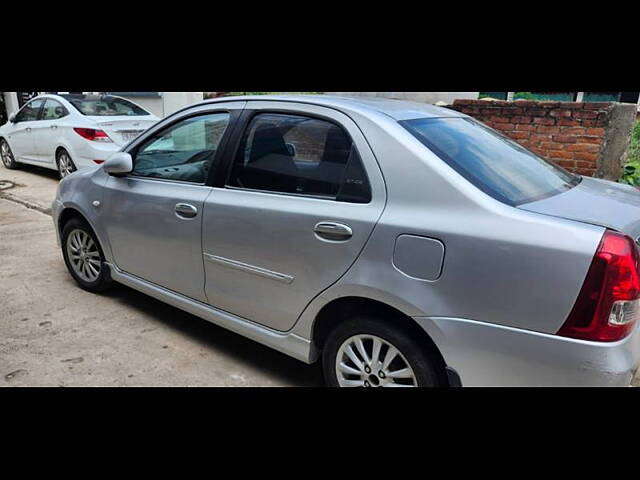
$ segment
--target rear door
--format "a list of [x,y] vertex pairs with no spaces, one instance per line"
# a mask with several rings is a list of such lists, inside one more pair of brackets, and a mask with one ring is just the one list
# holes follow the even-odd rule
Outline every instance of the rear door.
[[220,179],[204,204],[203,251],[205,262],[207,300],[213,306],[280,331],[290,329],[309,302],[343,275],[355,261],[366,243],[385,205],[384,183],[375,158],[358,127],[345,115],[332,109],[309,105],[275,102],[249,102],[243,116],[242,126],[236,130],[234,146],[227,157],[229,162],[228,177]]
[[36,158],[40,161],[51,164],[55,164],[55,151],[57,144],[57,140],[63,132],[61,128],[65,118],[70,114],[65,107],[58,101],[47,97],[43,110],[41,120],[35,123],[32,132],[35,143],[35,152]]

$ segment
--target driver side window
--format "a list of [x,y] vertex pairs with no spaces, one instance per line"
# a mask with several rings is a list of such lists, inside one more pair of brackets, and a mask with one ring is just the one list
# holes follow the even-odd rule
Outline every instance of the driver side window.
[[229,123],[229,113],[215,113],[188,118],[155,135],[138,149],[134,161],[133,176],[153,178],[201,184],[206,182],[210,169],[215,167],[213,163],[218,146]]
[[16,121],[19,122],[33,121],[38,120],[38,116],[41,108],[44,102],[44,99],[37,99],[30,102],[24,106],[16,116]]

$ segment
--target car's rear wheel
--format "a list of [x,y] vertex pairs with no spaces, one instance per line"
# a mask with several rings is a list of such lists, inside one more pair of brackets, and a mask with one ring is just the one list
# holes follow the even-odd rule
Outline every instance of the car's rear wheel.
[[342,323],[329,334],[323,352],[323,367],[326,383],[333,387],[420,387],[439,386],[440,382],[436,363],[428,350],[402,328],[395,326],[390,322],[374,317],[357,317]]
[[10,147],[6,140],[2,139],[0,142],[0,156],[4,165],[8,169],[14,169],[18,168],[18,163],[16,162]]
[[72,218],[63,227],[61,239],[64,261],[71,275],[81,288],[93,292],[101,292],[111,287],[112,282],[102,249],[91,227],[84,221],[78,218]]
[[56,160],[60,179],[64,178],[77,170],[76,166],[70,156],[66,150],[60,150],[57,154]]

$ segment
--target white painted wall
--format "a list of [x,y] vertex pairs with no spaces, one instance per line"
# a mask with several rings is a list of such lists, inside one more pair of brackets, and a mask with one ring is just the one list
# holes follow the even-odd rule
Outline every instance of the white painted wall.
[[17,96],[17,92],[4,92],[4,99],[7,113],[7,117],[13,113],[16,113],[19,109],[19,105]]
[[357,96],[369,96],[408,100],[417,102],[434,104],[441,101],[451,105],[455,99],[478,99],[479,92],[324,92],[327,94]]

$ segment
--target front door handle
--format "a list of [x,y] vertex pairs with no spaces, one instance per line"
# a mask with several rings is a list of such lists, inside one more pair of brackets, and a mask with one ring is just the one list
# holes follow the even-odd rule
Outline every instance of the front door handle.
[[56,125],[51,125],[50,128],[52,129],[56,129],[59,127]]
[[320,222],[314,226],[314,232],[320,237],[328,240],[339,241],[345,241],[352,237],[353,233],[352,229],[348,225],[332,222]]
[[175,212],[179,217],[186,218],[193,218],[197,216],[198,212],[197,208],[192,205],[184,203],[178,203],[175,207]]
[[31,127],[27,127],[26,130],[27,133],[29,133],[33,130],[32,129]]

